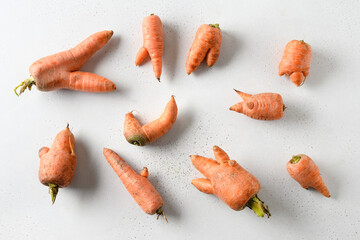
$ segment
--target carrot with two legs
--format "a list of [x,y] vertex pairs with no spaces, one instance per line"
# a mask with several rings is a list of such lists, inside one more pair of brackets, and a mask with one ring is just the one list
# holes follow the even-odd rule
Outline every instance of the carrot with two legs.
[[[40,59],[33,63],[29,69],[31,76],[14,89],[16,95],[22,94],[27,89],[31,90],[32,86],[35,85],[39,91],[50,91],[58,89],[69,89],[78,91],[93,92],[107,92],[116,90],[115,84],[106,78],[87,72],[78,71],[89,59],[109,41],[113,34],[113,31],[101,31],[90,36],[73,48],[66,51],[60,52]],[[18,88],[20,88],[20,92],[16,93]]]

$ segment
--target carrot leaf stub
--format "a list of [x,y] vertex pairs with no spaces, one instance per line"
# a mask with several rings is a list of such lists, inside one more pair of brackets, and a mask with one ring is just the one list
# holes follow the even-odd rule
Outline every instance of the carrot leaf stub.
[[54,203],[55,202],[58,191],[58,186],[55,184],[49,184],[49,192],[51,196],[52,202],[53,205]]
[[[15,93],[18,97],[21,93],[22,94],[27,88],[30,92],[32,87],[34,85],[36,85],[35,79],[31,76],[19,84],[14,90]],[[21,92],[17,93],[17,89],[20,88],[21,87],[20,91]]]
[[295,157],[294,155],[290,161],[290,163],[295,164],[299,162],[301,158],[301,156],[296,155]]
[[265,213],[268,217],[268,219],[271,215],[269,211],[268,206],[266,206],[265,207],[264,202],[262,202],[256,195],[250,199],[246,204],[246,206],[253,210],[256,215],[260,217],[264,217],[265,215]]
[[220,29],[218,22],[217,24],[210,24],[208,25],[214,28]]
[[134,135],[127,139],[127,141],[131,144],[138,146],[143,146],[147,145],[150,141],[149,140],[146,136],[136,135]]

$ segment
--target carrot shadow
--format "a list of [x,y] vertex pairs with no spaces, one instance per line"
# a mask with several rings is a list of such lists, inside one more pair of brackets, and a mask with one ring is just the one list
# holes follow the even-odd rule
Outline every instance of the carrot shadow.
[[312,88],[316,88],[322,85],[326,80],[326,79],[332,72],[336,67],[336,66],[333,60],[323,54],[327,52],[324,50],[320,49],[316,48],[318,49],[313,49],[311,62],[310,65],[310,69],[309,74],[304,84],[304,86]]
[[77,138],[76,141],[75,151],[77,158],[77,163],[75,172],[73,180],[70,186],[69,185],[70,189],[74,189],[79,191],[80,198],[87,198],[87,196],[92,194],[96,190],[98,183],[98,176],[95,165],[94,166],[95,160],[90,155],[87,149],[85,142],[81,138]]
[[164,24],[163,22],[164,42],[164,52],[163,59],[165,70],[168,74],[169,76],[174,77],[176,72],[176,68],[178,53],[179,46],[178,41],[179,37],[177,32],[174,27],[170,24],[166,22]]
[[228,66],[231,61],[234,57],[236,55],[237,55],[241,45],[241,43],[239,39],[234,36],[236,35],[231,33],[225,30],[222,30],[222,42],[219,59],[218,60],[214,67],[222,68]]

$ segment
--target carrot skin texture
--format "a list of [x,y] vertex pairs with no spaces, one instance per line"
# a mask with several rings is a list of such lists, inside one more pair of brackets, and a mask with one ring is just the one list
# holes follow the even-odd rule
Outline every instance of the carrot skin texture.
[[311,57],[312,57],[312,51],[311,46],[303,41],[291,40],[285,47],[284,53],[281,61],[279,67],[279,76],[285,75],[290,76],[290,78],[295,85],[299,87],[305,82],[305,80],[309,73]]
[[162,208],[163,204],[163,201],[160,195],[146,177],[139,174],[134,171],[120,156],[110,149],[104,148],[103,153],[108,162],[120,179],[124,185],[127,190],[131,195],[137,203],[143,210],[145,212],[150,215],[156,214],[158,210]]
[[113,31],[101,31],[90,36],[73,48],[68,50],[51,55],[40,59],[36,61],[31,65],[29,70],[32,76],[35,80],[36,87],[41,91],[48,91],[65,88],[79,91],[94,92],[106,92],[115,90],[116,88],[115,84],[109,80],[103,77],[90,73],[78,71],[87,61],[92,56],[99,50],[109,41],[113,34]]
[[284,106],[282,98],[280,94],[272,93],[262,93],[254,95],[250,95],[237,90],[235,90],[243,99],[244,101],[236,104],[230,107],[230,110],[238,112],[243,114],[254,119],[261,120],[277,120],[282,118],[284,109]]
[[220,54],[220,52],[222,37],[220,28],[213,27],[206,24],[202,24],[198,29],[196,33],[195,38],[189,51],[186,63],[186,68],[187,74],[191,74],[194,70],[195,71],[202,61],[206,58],[207,65],[210,67],[215,64]]
[[294,157],[301,157],[297,163],[292,163],[291,160],[287,163],[287,170],[291,177],[299,183],[302,187],[306,189],[310,187],[314,188],[326,197],[330,198],[330,193],[328,189],[323,181],[318,168],[314,161],[311,158],[304,154],[299,154]]
[[143,45],[138,52],[135,59],[135,65],[137,66],[141,64],[148,56],[150,56],[152,63],[155,76],[159,81],[161,76],[162,70],[162,66],[163,44],[164,46],[163,39],[163,33],[162,24],[160,18],[156,15],[151,15],[144,18],[142,25],[143,39]]
[[173,95],[170,100],[167,104],[161,116],[157,119],[143,126],[139,123],[131,112],[125,115],[124,130],[124,135],[127,141],[132,144],[136,145],[141,146],[154,142],[168,132],[176,121],[178,109]]
[[[244,169],[234,160],[222,161],[219,163],[211,159],[195,155],[191,155],[191,159],[194,166],[198,170],[210,181],[213,188],[212,192],[231,208],[238,211],[244,208],[249,200],[257,194],[261,187],[259,181],[251,174]],[[194,179],[192,183],[200,190],[207,193],[211,191],[209,187],[204,187],[207,183],[203,180]],[[214,150],[218,151],[219,147],[214,145]]]

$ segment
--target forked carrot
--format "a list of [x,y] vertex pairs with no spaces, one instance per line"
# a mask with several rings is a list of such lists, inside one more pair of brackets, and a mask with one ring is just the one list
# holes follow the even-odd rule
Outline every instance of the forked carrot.
[[71,182],[73,178],[77,161],[77,158],[74,151],[75,145],[75,140],[74,136],[69,129],[68,124],[67,127],[59,133],[56,136],[50,149],[47,147],[42,147],[39,151],[40,162],[39,173],[39,179],[41,183],[49,187],[49,192],[51,196],[52,202],[54,204],[59,188],[63,188],[68,186]]
[[143,146],[147,144],[151,143],[163,136],[167,132],[169,131],[175,122],[177,117],[177,106],[173,95],[170,100],[167,104],[164,111],[161,116],[157,119],[143,126],[141,126],[132,113],[131,111],[125,115],[124,130],[124,135],[127,141],[132,144],[139,146]]
[[262,217],[266,214],[269,218],[271,215],[267,206],[265,206],[261,200],[256,196],[261,187],[259,181],[254,176],[244,169],[235,161],[230,159],[224,150],[217,146],[213,146],[213,150],[216,161],[214,160],[196,155],[192,155],[191,158],[192,162],[196,169],[200,171],[206,178],[201,178],[192,180],[192,184],[200,191],[209,194],[214,194],[218,197],[231,208],[238,211],[248,207],[252,209],[258,216]]
[[[78,71],[87,61],[92,56],[108,42],[113,35],[113,31],[101,31],[90,36],[73,48],[66,51],[61,52],[39,59],[30,66],[30,72],[31,76],[14,89],[16,95],[22,94],[27,88],[31,90],[32,86],[36,85],[37,89],[41,91],[49,91],[59,89],[69,89],[88,92],[105,92],[114,91],[116,88],[115,84],[106,78],[87,72]],[[19,94],[17,93],[17,89],[21,87]]]
[[141,47],[136,56],[135,61],[136,66],[140,65],[149,55],[152,61],[153,69],[154,73],[159,82],[162,71],[162,66],[163,44],[163,33],[162,24],[160,18],[156,15],[152,14],[149,16],[145,17],[142,24],[143,38],[143,47]]
[[131,195],[137,203],[147,214],[152,215],[156,213],[158,216],[163,215],[166,221],[168,221],[162,210],[163,205],[163,201],[160,195],[149,181],[147,178],[149,174],[148,175],[148,170],[146,167],[142,170],[141,174],[136,173],[120,156],[110,149],[104,148],[103,153],[108,162],[111,166],[122,182],[127,190]]
[[296,40],[292,40],[286,45],[282,59],[279,66],[279,76],[285,75],[290,76],[290,78],[295,85],[300,86],[305,82],[305,80],[309,73],[311,57],[312,57],[312,50],[310,45],[306,43],[302,40],[300,41]]
[[202,61],[206,58],[207,65],[210,67],[215,64],[220,54],[220,50],[222,38],[221,32],[219,24],[204,24],[199,27],[196,33],[195,38],[190,49],[186,63],[186,68],[187,74],[191,74],[194,70],[195,71]]
[[230,107],[230,110],[238,112],[243,114],[254,119],[261,120],[276,120],[282,118],[285,107],[281,95],[274,93],[264,93],[253,95],[242,92],[234,89],[237,93],[244,101],[236,104]]
[[319,173],[319,169],[315,163],[311,158],[304,154],[300,154],[293,157],[287,164],[287,170],[291,177],[299,183],[302,187],[306,189],[310,187],[315,189],[325,196],[329,198],[330,194],[328,189],[324,183]]

